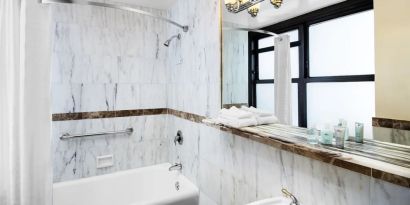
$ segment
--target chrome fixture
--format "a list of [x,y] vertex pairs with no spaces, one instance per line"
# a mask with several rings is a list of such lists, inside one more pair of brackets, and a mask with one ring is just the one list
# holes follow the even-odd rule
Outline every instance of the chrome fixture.
[[178,180],[176,183],[175,181],[175,188],[178,192],[180,188],[180,184]]
[[[264,1],[265,0],[225,0],[225,5],[227,10],[232,13],[238,13],[242,11],[247,9],[249,14],[253,17],[256,17],[259,12],[260,8],[260,3]],[[280,8],[283,2],[283,0],[270,0],[270,2],[276,9]]]
[[292,201],[290,205],[299,205],[299,203],[296,197],[286,189],[285,188],[281,188],[283,189],[281,190],[283,194],[287,197],[291,198]]
[[75,138],[86,137],[97,136],[113,134],[131,134],[133,132],[133,128],[127,128],[129,129],[118,131],[100,132],[94,133],[76,134],[71,134],[67,133],[63,134],[60,138],[60,140],[65,140]]
[[89,5],[102,7],[118,9],[137,13],[161,20],[167,22],[176,26],[180,28],[185,32],[189,31],[189,27],[186,25],[182,25],[176,22],[161,16],[145,11],[139,9],[129,4],[121,3],[107,3],[90,1],[80,0],[40,0],[38,1],[43,4],[60,3],[68,4]]
[[181,38],[181,34],[176,34],[178,35],[175,35],[170,38],[164,42],[164,46],[169,47],[170,42],[175,38],[177,38],[179,41]]
[[177,170],[181,171],[182,169],[182,164],[180,163],[175,163],[175,164],[170,167],[169,166],[169,171]]
[[183,138],[182,131],[178,130],[177,133],[177,134],[174,138],[174,143],[176,147],[177,143],[180,145],[184,144],[183,143]]
[[258,33],[270,35],[275,37],[279,37],[279,35],[275,33],[269,31],[257,29],[253,29],[237,27],[223,27],[223,30],[228,30],[228,31],[230,30],[245,31]]

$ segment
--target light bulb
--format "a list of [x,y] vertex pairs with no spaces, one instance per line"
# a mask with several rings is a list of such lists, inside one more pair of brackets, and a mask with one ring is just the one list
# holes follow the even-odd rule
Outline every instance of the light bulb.
[[252,17],[256,17],[259,12],[260,8],[260,4],[259,3],[252,6],[253,7],[248,8],[248,12]]
[[237,12],[239,10],[240,4],[240,0],[225,0],[225,5],[228,11],[231,12]]
[[282,5],[282,0],[270,0],[271,4],[277,9]]

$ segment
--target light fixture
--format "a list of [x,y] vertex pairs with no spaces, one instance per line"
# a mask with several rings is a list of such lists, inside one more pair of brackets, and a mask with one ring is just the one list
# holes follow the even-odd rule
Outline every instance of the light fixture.
[[[228,11],[234,13],[238,13],[244,10],[248,10],[248,12],[252,17],[256,17],[259,12],[260,8],[260,3],[264,1],[265,0],[225,0],[225,5]],[[270,0],[271,4],[276,8],[279,8],[282,4],[283,0]]]
[[239,10],[240,2],[239,0],[225,0],[225,4],[227,9],[230,13],[231,12],[237,13],[235,12]]
[[248,7],[248,12],[252,17],[256,17],[259,12],[260,8],[260,4],[256,4],[254,5],[249,8]]
[[281,7],[282,3],[282,0],[270,0],[271,4],[277,9]]

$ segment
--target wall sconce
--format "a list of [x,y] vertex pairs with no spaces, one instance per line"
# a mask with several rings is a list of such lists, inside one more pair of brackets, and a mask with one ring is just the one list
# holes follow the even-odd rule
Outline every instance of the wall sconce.
[[277,9],[281,7],[282,3],[282,0],[270,0],[271,4]]
[[252,17],[256,17],[259,12],[260,8],[260,4],[256,4],[252,6],[253,7],[248,8],[248,12]]
[[[232,13],[238,13],[246,9],[247,9],[249,14],[253,17],[256,17],[258,14],[260,10],[260,3],[264,1],[265,0],[225,0],[225,5],[228,11]],[[283,0],[270,0],[271,4],[277,9],[282,6]]]
[[240,3],[240,1],[238,0],[225,0],[225,5],[228,11],[231,12],[235,13],[239,11]]

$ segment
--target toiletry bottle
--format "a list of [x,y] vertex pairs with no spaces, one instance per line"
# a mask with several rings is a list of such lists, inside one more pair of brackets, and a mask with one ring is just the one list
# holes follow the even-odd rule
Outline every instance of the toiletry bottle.
[[339,123],[338,126],[345,127],[345,140],[348,140],[349,138],[349,130],[347,125],[347,121],[344,119],[339,119]]
[[335,126],[334,129],[335,145],[337,148],[344,149],[344,145],[345,137],[346,128],[341,126]]
[[355,142],[359,143],[363,143],[364,129],[364,124],[362,123],[356,122],[355,125]]
[[308,128],[307,135],[307,139],[309,144],[318,144],[319,136],[320,136],[319,132],[320,133],[318,129],[317,130],[315,125],[313,126],[309,129]]
[[321,138],[322,144],[327,145],[331,145],[333,140],[333,133],[331,129],[329,124],[326,124],[324,129],[321,132]]

